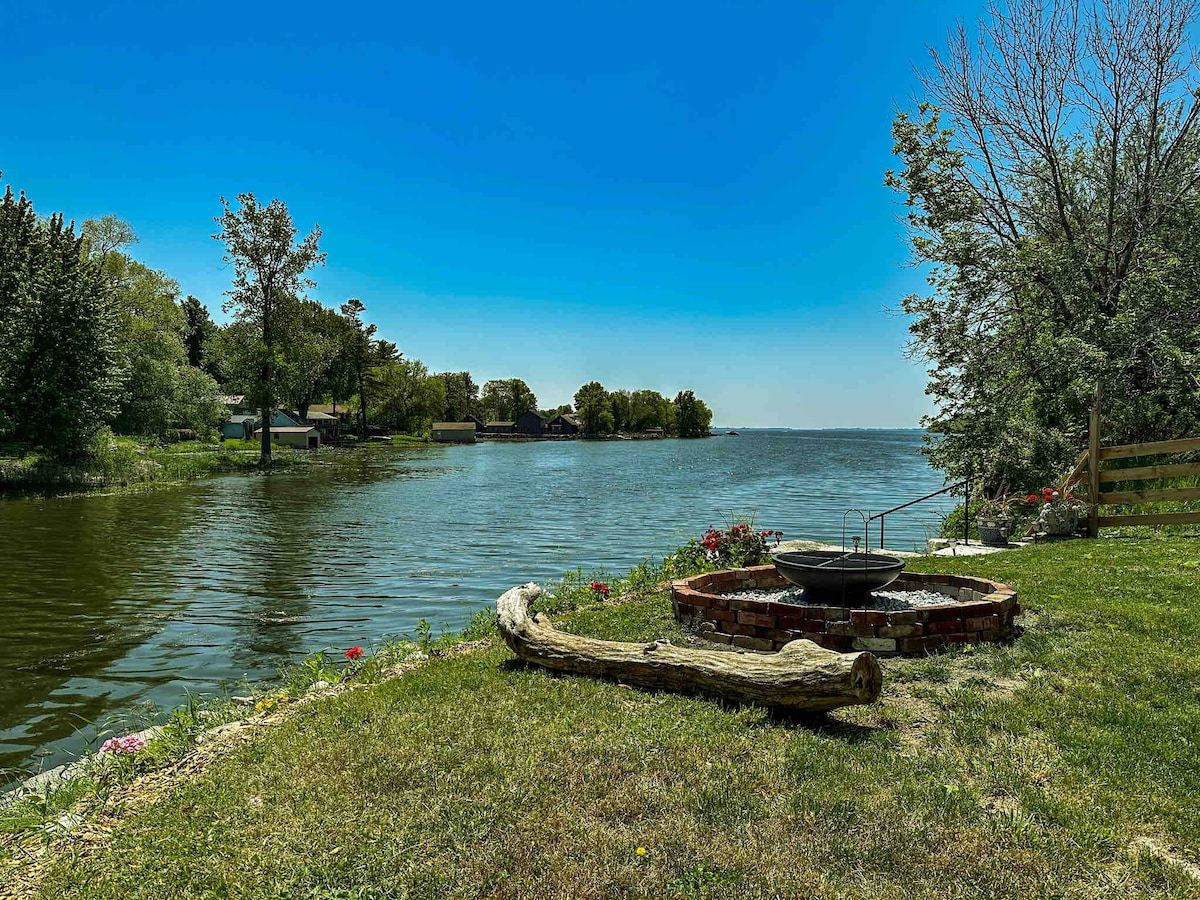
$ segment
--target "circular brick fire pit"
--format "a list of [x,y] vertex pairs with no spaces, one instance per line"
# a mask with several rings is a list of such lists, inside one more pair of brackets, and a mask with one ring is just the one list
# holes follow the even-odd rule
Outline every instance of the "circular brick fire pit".
[[867,650],[879,655],[923,655],[951,644],[995,641],[1010,636],[1014,618],[1020,611],[1016,591],[1009,586],[977,577],[905,572],[888,588],[894,591],[931,591],[946,594],[946,603],[890,610],[730,598],[729,594],[755,590],[772,591],[792,586],[770,565],[708,573],[673,582],[670,590],[676,620],[695,625],[703,638],[747,649],[768,651],[781,649],[788,641],[804,638],[832,650]]

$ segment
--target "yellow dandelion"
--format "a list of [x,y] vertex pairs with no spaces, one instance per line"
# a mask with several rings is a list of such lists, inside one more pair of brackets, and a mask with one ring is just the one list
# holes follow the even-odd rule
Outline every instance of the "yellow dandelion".
[[645,856],[648,850],[643,846],[639,846],[636,851],[637,856]]

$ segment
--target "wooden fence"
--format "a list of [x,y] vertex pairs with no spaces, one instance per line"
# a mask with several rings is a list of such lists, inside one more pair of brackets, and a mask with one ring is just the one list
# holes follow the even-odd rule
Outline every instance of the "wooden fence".
[[1100,446],[1100,397],[1098,391],[1089,422],[1089,448],[1081,453],[1072,470],[1059,486],[1064,491],[1086,477],[1088,504],[1087,534],[1094,538],[1101,527],[1180,524],[1200,524],[1200,511],[1117,515],[1101,515],[1101,506],[1200,500],[1200,487],[1181,487],[1140,490],[1105,491],[1104,486],[1113,484],[1200,476],[1200,462],[1187,462],[1145,465],[1123,468],[1102,468],[1102,464],[1111,460],[1172,455],[1200,451],[1200,437],[1105,447]]

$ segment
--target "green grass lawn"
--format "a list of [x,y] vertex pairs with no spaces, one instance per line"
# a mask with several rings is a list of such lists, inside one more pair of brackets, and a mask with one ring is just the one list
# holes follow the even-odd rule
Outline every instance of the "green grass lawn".
[[[882,701],[799,722],[778,718],[766,711],[524,668],[497,642],[488,650],[441,658],[401,677],[312,704],[160,799],[121,816],[109,841],[75,844],[53,856],[38,896],[49,898],[665,898],[1059,898],[1198,897],[1200,888],[1180,867],[1134,845],[1149,837],[1184,861],[1200,861],[1200,538],[1172,538],[1064,542],[989,557],[913,560],[911,568],[985,575],[1018,586],[1025,611],[1023,634],[1011,645],[968,648],[923,660],[886,660]],[[561,616],[559,626],[605,638],[652,639],[675,632],[666,595],[660,593],[624,604],[597,606]]]

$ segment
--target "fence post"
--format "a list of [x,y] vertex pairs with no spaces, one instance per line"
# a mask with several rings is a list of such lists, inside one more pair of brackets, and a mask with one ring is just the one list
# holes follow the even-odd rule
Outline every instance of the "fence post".
[[1098,501],[1100,490],[1099,463],[1101,412],[1101,385],[1097,382],[1094,401],[1089,418],[1088,494],[1088,516],[1087,533],[1089,538],[1096,538],[1098,534],[1099,505]]
[[970,530],[970,503],[971,481],[973,477],[973,467],[969,462],[968,466],[967,477],[964,487],[964,546],[969,546],[970,542],[969,532]]

